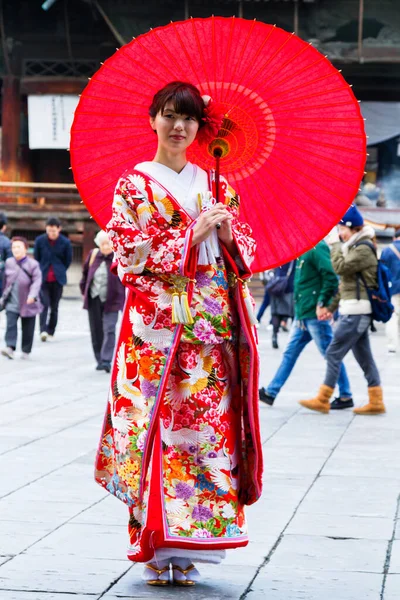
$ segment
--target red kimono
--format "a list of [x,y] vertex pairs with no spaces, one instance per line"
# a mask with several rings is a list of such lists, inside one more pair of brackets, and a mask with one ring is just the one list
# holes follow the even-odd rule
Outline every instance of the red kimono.
[[[262,456],[258,416],[258,359],[255,330],[248,313],[250,299],[246,284],[255,250],[250,228],[237,219],[239,199],[225,181],[221,182],[220,197],[234,216],[232,228],[238,252],[234,261],[224,247],[214,264],[198,264],[198,247],[191,244],[195,222],[172,195],[157,181],[140,171],[133,170],[124,174],[117,184],[113,206],[113,215],[108,227],[117,260],[119,277],[129,290],[113,367],[109,399],[96,464],[96,481],[128,505],[130,513],[129,527],[130,543],[128,557],[137,562],[152,560],[155,549],[218,550],[245,546],[249,542],[243,505],[255,502],[261,495]],[[210,189],[215,194],[215,185],[210,174]]]

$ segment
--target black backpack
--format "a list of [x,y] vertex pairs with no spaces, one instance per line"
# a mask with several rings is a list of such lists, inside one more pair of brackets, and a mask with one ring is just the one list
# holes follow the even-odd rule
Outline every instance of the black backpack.
[[[391,302],[391,293],[390,289],[392,284],[390,272],[388,268],[378,259],[377,274],[378,287],[373,289],[368,287],[364,277],[361,272],[357,274],[357,299],[360,300],[360,292],[359,281],[361,280],[367,292],[372,309],[372,320],[385,323],[389,321],[393,313],[394,308]],[[376,250],[373,244],[367,241],[362,241],[355,246],[366,245],[373,251],[376,257]]]

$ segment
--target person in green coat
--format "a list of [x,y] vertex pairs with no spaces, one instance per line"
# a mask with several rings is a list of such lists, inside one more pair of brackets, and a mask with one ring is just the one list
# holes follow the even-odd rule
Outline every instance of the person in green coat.
[[[271,406],[290,375],[301,353],[311,340],[315,342],[321,354],[325,357],[326,351],[333,338],[331,323],[327,319],[328,313],[327,309],[338,290],[338,279],[332,267],[329,248],[325,241],[321,241],[317,246],[297,259],[294,284],[295,318],[288,344],[283,355],[281,363],[273,379],[266,388],[262,387],[259,391],[260,400]],[[340,370],[338,382],[339,390],[339,397],[334,400],[331,405],[332,409],[348,408],[354,406],[349,382],[345,368],[342,363]]]

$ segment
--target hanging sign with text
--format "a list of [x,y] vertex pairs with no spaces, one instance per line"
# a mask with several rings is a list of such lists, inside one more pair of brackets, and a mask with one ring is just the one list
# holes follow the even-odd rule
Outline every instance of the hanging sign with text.
[[69,148],[70,140],[70,131],[72,124],[75,110],[79,100],[79,96],[75,95],[32,95],[28,96],[28,111],[29,149],[65,149]]

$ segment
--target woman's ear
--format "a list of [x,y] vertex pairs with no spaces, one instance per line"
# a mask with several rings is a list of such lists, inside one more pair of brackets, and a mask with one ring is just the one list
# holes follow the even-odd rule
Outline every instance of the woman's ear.
[[155,128],[155,119],[152,117],[149,118],[150,125],[153,131],[153,132],[157,133],[157,130]]

